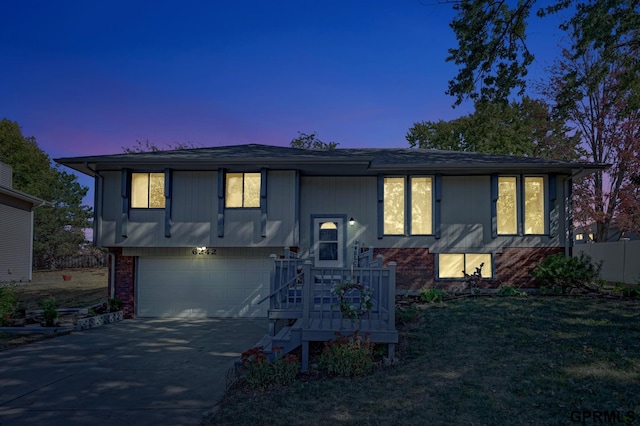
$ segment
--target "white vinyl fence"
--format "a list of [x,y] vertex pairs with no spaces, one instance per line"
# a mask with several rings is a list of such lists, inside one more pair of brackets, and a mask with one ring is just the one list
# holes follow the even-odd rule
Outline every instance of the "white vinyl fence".
[[625,241],[581,244],[573,246],[573,256],[576,257],[583,253],[590,256],[594,263],[602,261],[601,278],[607,281],[614,282],[619,282],[629,284],[640,284],[640,241]]

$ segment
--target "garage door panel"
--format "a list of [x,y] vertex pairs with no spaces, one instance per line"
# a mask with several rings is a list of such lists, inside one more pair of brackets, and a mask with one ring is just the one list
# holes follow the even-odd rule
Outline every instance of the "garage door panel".
[[140,258],[138,264],[138,285],[137,289],[138,315],[142,317],[266,317],[268,304],[257,305],[258,301],[268,294],[270,270],[270,259],[256,258]]

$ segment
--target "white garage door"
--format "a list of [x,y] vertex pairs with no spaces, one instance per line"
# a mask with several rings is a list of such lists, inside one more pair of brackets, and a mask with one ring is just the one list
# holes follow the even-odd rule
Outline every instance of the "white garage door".
[[142,317],[267,317],[268,301],[256,304],[269,293],[270,265],[270,258],[212,257],[205,258],[195,257],[193,258],[140,258],[138,263],[137,304],[137,315]]

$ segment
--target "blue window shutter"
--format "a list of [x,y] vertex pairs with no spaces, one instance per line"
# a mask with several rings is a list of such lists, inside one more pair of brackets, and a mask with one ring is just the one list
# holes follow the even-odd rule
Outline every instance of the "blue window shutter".
[[172,171],[169,167],[164,170],[164,185],[165,207],[165,224],[164,222],[165,236],[167,238],[171,237],[172,210]]
[[490,182],[491,188],[490,193],[491,191],[491,232],[492,238],[497,238],[497,212],[498,190],[498,174],[492,174]]
[[434,235],[436,239],[440,239],[441,235],[441,209],[442,187],[442,179],[441,174],[436,174],[434,180],[434,194],[435,198],[434,209]]
[[267,173],[267,169],[262,167],[261,172],[260,197],[261,219],[261,235],[264,239],[267,235],[266,229],[267,227]]
[[380,174],[379,173],[377,181],[377,235],[378,239],[382,239],[384,234],[384,175]]
[[218,168],[218,204],[217,227],[217,236],[221,238],[224,236],[224,218],[225,196],[225,168]]
[[126,238],[128,234],[129,208],[130,199],[131,181],[131,177],[130,170],[126,168],[123,168],[121,174],[121,190],[122,204],[121,227],[121,236]]

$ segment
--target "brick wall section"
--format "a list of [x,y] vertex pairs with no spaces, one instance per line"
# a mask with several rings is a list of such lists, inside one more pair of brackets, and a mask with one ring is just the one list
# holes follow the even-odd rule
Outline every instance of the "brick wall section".
[[[397,262],[396,277],[396,286],[398,294],[409,293],[414,293],[425,287],[435,287],[450,291],[463,289],[465,285],[463,280],[458,281],[454,280],[439,281],[435,280],[435,265],[436,255],[429,252],[428,248],[376,248],[373,255],[383,254],[385,265],[392,261]],[[529,288],[536,286],[529,272],[546,256],[557,253],[563,253],[564,249],[560,247],[543,247],[541,248],[504,248],[502,252],[497,254],[494,259],[495,268],[494,273],[494,279],[482,281],[481,288],[496,288],[502,285],[510,285]]]
[[[111,248],[110,250],[115,256],[115,297],[121,299],[123,303],[124,318],[133,318],[135,315],[135,295],[134,291],[135,285],[135,258],[130,256],[122,256],[122,248]],[[111,269],[109,269],[109,274],[111,273]]]
[[502,252],[497,254],[495,258],[495,268],[497,282],[506,285],[510,285],[518,287],[537,287],[530,273],[533,268],[546,257],[552,254],[564,253],[564,248],[560,247],[544,247],[540,248],[504,248]]
[[403,293],[409,291],[417,291],[424,287],[433,286],[434,282],[435,262],[435,255],[429,252],[429,248],[374,248],[374,258],[381,254],[385,265],[392,261],[397,262],[396,273],[396,287],[399,293]]

